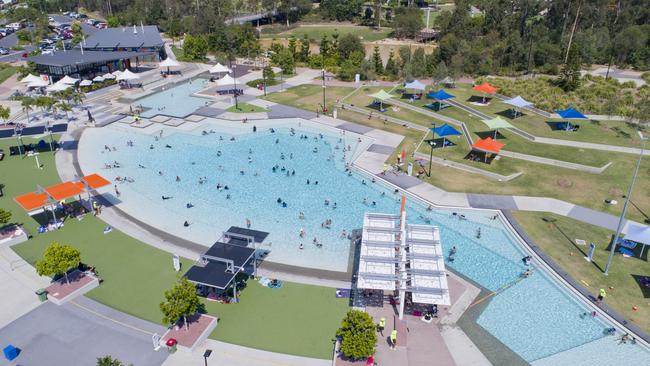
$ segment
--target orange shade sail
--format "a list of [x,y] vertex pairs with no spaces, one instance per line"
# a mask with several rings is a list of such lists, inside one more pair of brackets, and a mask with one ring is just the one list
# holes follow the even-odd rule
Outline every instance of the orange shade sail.
[[109,181],[97,174],[91,174],[80,179],[86,184],[86,185],[92,189],[97,189],[111,184],[110,181]]
[[492,86],[487,82],[483,82],[482,84],[477,85],[473,87],[473,90],[486,93],[489,94],[494,94],[497,90],[498,89]]
[[84,185],[80,182],[65,182],[53,186],[47,187],[45,190],[48,195],[53,199],[57,201],[61,201],[66,199],[80,194],[84,192]]
[[472,146],[473,149],[486,152],[498,154],[505,144],[498,142],[490,137],[476,141]]
[[30,192],[30,193],[23,195],[15,197],[14,199],[24,210],[28,211],[32,211],[43,207],[46,203],[48,197],[46,193],[40,193]]

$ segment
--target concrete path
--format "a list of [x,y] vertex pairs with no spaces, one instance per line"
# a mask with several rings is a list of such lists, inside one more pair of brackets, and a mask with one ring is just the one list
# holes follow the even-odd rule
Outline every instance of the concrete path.
[[271,352],[250,348],[235,345],[210,339],[209,339],[196,346],[193,351],[186,349],[179,350],[174,354],[170,355],[162,365],[165,366],[192,366],[203,365],[204,361],[203,355],[206,349],[212,350],[212,354],[208,361],[208,365],[249,366],[331,366],[332,360],[323,360],[290,355]]
[[35,269],[21,258],[9,247],[2,247],[0,250],[0,297],[1,301],[0,320],[0,327],[3,327],[23,315],[42,304],[34,293],[37,289],[46,287],[49,283],[48,278],[43,278],[37,275]]

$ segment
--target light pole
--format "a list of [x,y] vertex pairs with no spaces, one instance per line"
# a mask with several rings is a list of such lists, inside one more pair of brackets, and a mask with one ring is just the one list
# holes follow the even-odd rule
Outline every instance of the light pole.
[[432,139],[433,140],[429,140],[428,143],[430,147],[430,153],[429,166],[429,170],[427,176],[430,177],[431,177],[432,169],[432,156],[434,147],[437,145],[435,141]]
[[207,366],[207,360],[210,356],[212,352],[212,350],[208,349],[206,349],[203,355],[204,361],[205,366]]
[[238,93],[236,79],[236,66],[238,65],[234,64],[236,65],[232,65],[233,76],[234,84],[234,91],[235,105],[236,109],[240,109],[238,107]]
[[322,83],[323,101],[323,114],[327,113],[326,112],[326,102],[325,91],[326,87],[325,82],[325,70],[323,67],[322,72]]
[[613,259],[617,244],[619,240],[621,232],[623,226],[628,205],[630,199],[640,166],[641,161],[644,153],[646,140],[639,130],[637,132],[641,138],[642,142],[641,150],[639,155],[631,183],[630,183],[624,204],[622,212],[620,216],[615,235],[613,243],[611,245],[608,261],[605,268],[604,275],[608,276],[608,271]]

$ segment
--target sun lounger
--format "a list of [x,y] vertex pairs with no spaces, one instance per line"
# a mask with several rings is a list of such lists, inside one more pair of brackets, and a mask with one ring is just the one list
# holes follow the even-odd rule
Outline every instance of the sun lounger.
[[623,239],[620,239],[618,243],[619,246],[632,250],[636,248],[637,244],[636,242],[631,241]]

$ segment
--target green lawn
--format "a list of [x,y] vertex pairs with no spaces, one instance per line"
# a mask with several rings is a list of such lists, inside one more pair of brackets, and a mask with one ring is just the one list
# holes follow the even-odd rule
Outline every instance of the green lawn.
[[[596,297],[601,287],[607,290],[606,303],[647,332],[650,332],[650,288],[640,286],[637,279],[632,276],[650,276],[647,249],[643,258],[626,258],[619,254],[615,255],[608,277],[603,274],[608,257],[608,244],[611,240],[614,233],[602,228],[560,216],[548,213],[524,212],[514,212],[514,216],[527,233],[540,247],[549,256],[565,271],[589,290]],[[590,263],[584,260],[590,241],[596,245],[594,256],[594,261]],[[575,239],[584,239],[588,245],[582,246],[576,245]],[[635,249],[637,256],[640,252],[640,246]],[[637,306],[639,310],[633,311],[632,306]]]
[[[622,146],[640,147],[640,138],[635,131],[635,126],[621,121],[572,121],[580,126],[579,131],[573,132],[552,129],[547,122],[561,121],[557,119],[548,119],[535,114],[529,113],[514,120],[501,114],[511,107],[494,97],[489,106],[475,106],[468,101],[471,96],[481,96],[471,89],[471,85],[458,83],[457,88],[446,90],[451,94],[456,96],[455,101],[469,106],[493,117],[500,116],[519,128],[536,136],[552,138]],[[451,107],[444,110],[443,114],[456,108]]]
[[238,103],[238,107],[232,106],[226,109],[227,112],[242,113],[248,113],[267,112],[268,110],[264,108],[254,105],[247,103]]
[[331,26],[300,26],[281,33],[273,34],[262,34],[262,38],[269,38],[282,39],[289,38],[293,35],[297,38],[301,38],[306,34],[311,41],[319,42],[324,35],[330,36],[337,33],[341,36],[351,33],[360,37],[364,41],[371,42],[387,38],[392,31],[392,28],[382,28],[381,30],[377,30],[371,27],[361,26],[343,26],[335,24]]
[[[179,276],[173,269],[171,255],[128,236],[117,230],[105,235],[102,230],[107,224],[89,214],[82,220],[66,220],[65,226],[60,230],[36,235],[37,221],[29,216],[14,202],[13,197],[35,190],[37,184],[48,186],[59,182],[52,153],[43,152],[38,156],[44,169],[38,169],[33,158],[7,157],[0,164],[0,183],[4,185],[4,196],[0,197],[0,207],[13,213],[12,221],[23,224],[26,229],[35,236],[28,241],[14,246],[14,250],[31,265],[39,259],[47,246],[53,241],[74,246],[80,250],[83,262],[96,267],[99,274],[104,280],[102,285],[88,293],[89,297],[116,309],[156,323],[162,322],[159,307],[164,291],[170,287]],[[266,290],[253,282],[242,294],[242,301],[235,305],[221,305],[211,302],[206,305],[207,312],[217,316],[222,320],[211,337],[233,343],[285,353],[327,359],[331,354],[331,340],[347,307],[347,302],[335,298],[333,289],[329,288],[287,283],[279,290]],[[2,139],[0,143],[0,148],[8,152],[8,147],[14,144],[14,140]],[[183,272],[192,265],[188,259],[182,259]],[[24,143],[36,142],[25,137]]]
[[272,351],[326,359],[331,358],[333,346],[331,341],[348,307],[348,299],[336,299],[334,289],[293,283],[284,283],[282,289],[270,289],[250,280],[241,295],[241,302],[235,305],[207,302],[206,307],[209,313],[216,314],[222,319],[210,338],[230,343]]
[[[282,92],[268,94],[264,99],[278,103],[292,106],[311,111],[316,111],[323,99],[323,88],[319,85],[306,84],[290,88]],[[353,88],[328,86],[326,89],[326,104],[328,109],[331,110],[336,102],[337,98],[342,98],[355,90]]]
[[16,73],[17,69],[17,67],[9,66],[3,66],[0,70],[0,84],[1,84],[6,80]]
[[[521,152],[596,166],[600,166],[606,162],[613,162],[602,174],[595,174],[503,157],[489,165],[482,163],[463,160],[469,149],[462,139],[453,139],[460,146],[443,149],[436,149],[434,155],[501,174],[507,175],[516,172],[525,173],[510,182],[501,182],[475,174],[448,167],[435,166],[435,174],[431,177],[423,177],[424,180],[448,191],[460,192],[514,195],[543,196],[556,198],[615,215],[621,214],[622,204],[612,206],[604,203],[604,199],[613,198],[622,203],[637,157],[630,154],[610,153],[549,145],[528,143],[508,132],[503,132],[506,148],[515,151],[518,145]],[[322,97],[318,85],[303,85],[278,93],[269,94],[265,99],[312,111]],[[339,110],[339,118],[408,136],[409,142],[404,144],[391,157],[391,162],[395,161],[398,152],[405,147],[409,156],[424,134],[403,127],[372,120],[357,113]],[[650,189],[650,179],[638,179],[633,196],[634,205],[630,206],[627,217],[642,222],[650,212],[650,195],[646,194]],[[420,113],[402,108],[398,113],[389,108],[385,114],[430,127],[433,119]],[[377,88],[364,88],[360,89],[344,101],[363,108],[369,104],[370,98],[366,96]],[[482,123],[466,115],[465,118],[459,118],[467,123],[474,136],[486,130]],[[331,91],[344,96],[355,90],[351,88],[328,88],[328,105],[330,109],[335,98],[329,96]],[[640,170],[643,177],[650,177],[650,160],[645,159]],[[430,152],[422,146],[420,152],[427,154]],[[449,107],[445,111],[454,109]]]

